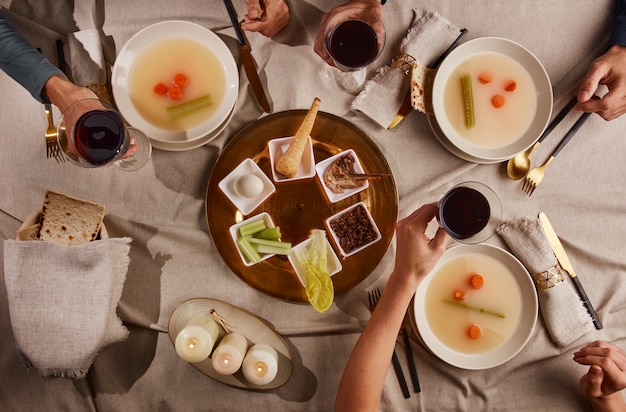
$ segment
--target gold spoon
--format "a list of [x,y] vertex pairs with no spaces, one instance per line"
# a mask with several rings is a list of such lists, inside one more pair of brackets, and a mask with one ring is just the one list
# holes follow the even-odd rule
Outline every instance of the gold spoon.
[[563,108],[544,131],[535,144],[525,151],[519,153],[507,161],[507,176],[513,180],[520,180],[527,174],[530,169],[531,162],[530,161],[530,155],[539,145],[556,127],[577,103],[577,98],[575,97]]

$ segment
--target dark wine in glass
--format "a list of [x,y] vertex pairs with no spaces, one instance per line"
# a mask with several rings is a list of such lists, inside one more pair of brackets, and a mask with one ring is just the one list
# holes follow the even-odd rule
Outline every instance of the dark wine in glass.
[[386,37],[382,21],[373,13],[366,8],[356,7],[348,7],[333,15],[326,24],[325,31],[325,42],[326,50],[333,61],[335,67],[327,65],[326,74],[334,80],[336,85],[342,90],[355,93],[363,84],[366,77],[366,66],[373,62],[380,54],[384,46]]
[[349,20],[340,24],[332,31],[328,41],[328,49],[338,67],[342,67],[350,69],[354,68],[358,68],[366,66],[374,60],[378,54],[377,35],[373,28],[368,24],[359,20]]
[[76,147],[81,156],[94,165],[101,165],[106,164],[115,159],[122,149],[125,139],[126,132],[124,123],[119,114],[111,111],[95,110],[83,114],[78,120],[75,127],[75,141]]
[[464,182],[453,187],[439,200],[439,210],[437,216],[440,225],[454,239],[463,243],[480,243],[492,236],[501,219],[502,207],[499,198],[488,186],[478,182]]

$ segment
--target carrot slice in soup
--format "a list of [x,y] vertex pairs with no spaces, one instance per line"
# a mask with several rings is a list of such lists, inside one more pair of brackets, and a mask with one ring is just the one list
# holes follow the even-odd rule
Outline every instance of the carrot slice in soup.
[[496,108],[499,108],[503,107],[506,101],[504,97],[500,95],[494,95],[491,100],[492,105]]
[[470,278],[470,284],[471,284],[473,288],[478,289],[482,288],[484,285],[484,280],[483,276],[477,273],[474,273]]
[[472,339],[477,339],[481,337],[482,333],[481,327],[476,324],[473,324],[469,327],[468,332],[468,336]]
[[168,92],[168,87],[163,83],[158,83],[158,84],[154,86],[154,92],[158,95],[166,95]]
[[183,97],[183,93],[181,88],[177,86],[174,86],[170,88],[168,92],[168,97],[173,100],[179,100]]
[[478,78],[479,82],[483,84],[487,84],[491,82],[492,80],[492,74],[489,72],[481,72],[478,76]]
[[512,80],[506,84],[504,88],[506,92],[513,92],[515,91],[517,87],[517,83],[513,80]]
[[181,73],[179,73],[174,76],[173,82],[176,86],[181,87],[181,88],[186,86],[188,83],[188,79],[186,75]]
[[453,296],[454,300],[459,301],[463,301],[465,298],[465,292],[461,290],[455,290],[453,294]]

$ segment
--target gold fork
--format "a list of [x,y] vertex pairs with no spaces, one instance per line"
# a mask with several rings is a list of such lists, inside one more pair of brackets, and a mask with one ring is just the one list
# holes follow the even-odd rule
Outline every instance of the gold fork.
[[45,133],[46,145],[46,152],[47,158],[53,157],[59,162],[65,161],[60,149],[57,138],[57,130],[52,118],[52,111],[50,103],[45,103],[44,107],[48,123],[47,128]]
[[535,168],[530,171],[525,178],[523,183],[522,190],[530,196],[541,182],[543,180],[547,166],[552,162],[557,155],[572,138],[589,117],[592,113],[585,113],[584,112],[559,143],[545,163],[541,166]]
[[[401,367],[399,359],[394,348],[392,358],[392,362],[395,372],[403,393],[404,398],[410,398],[410,394],[404,374]],[[377,288],[368,292],[369,307],[371,313],[374,311],[379,300],[381,296],[381,291]]]

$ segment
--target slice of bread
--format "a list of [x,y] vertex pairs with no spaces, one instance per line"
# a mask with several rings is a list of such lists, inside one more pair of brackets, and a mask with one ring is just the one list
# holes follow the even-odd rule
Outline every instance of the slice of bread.
[[434,78],[435,70],[430,69],[416,61],[412,64],[411,73],[411,104],[414,109],[426,114],[433,114],[432,105],[432,86]]
[[58,192],[48,190],[46,193],[43,206],[38,239],[63,243],[69,245],[76,245],[86,243],[96,239],[100,229],[104,215],[105,207],[96,203],[80,199]]

